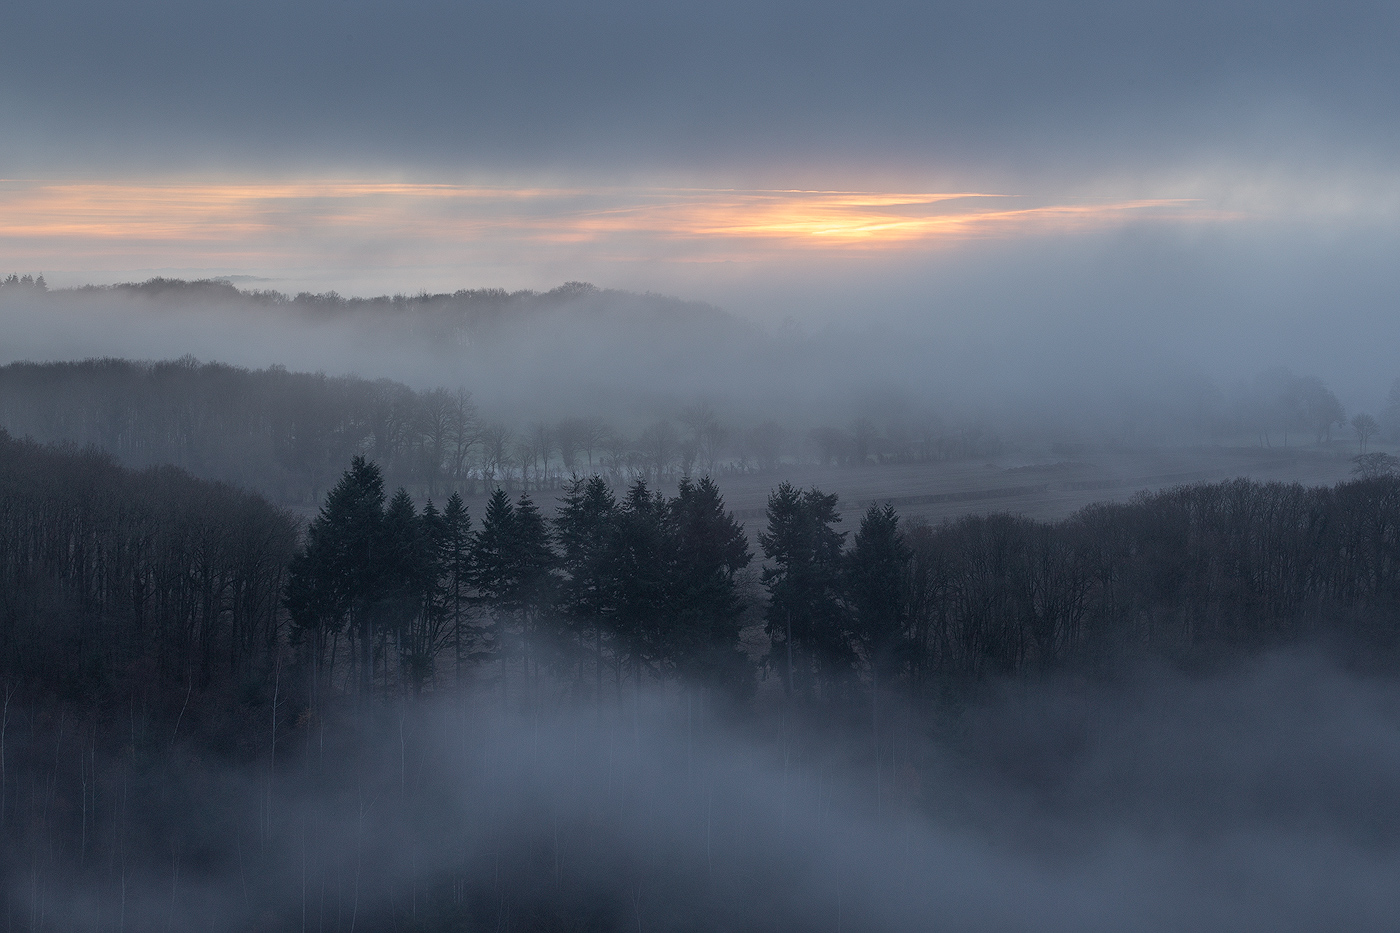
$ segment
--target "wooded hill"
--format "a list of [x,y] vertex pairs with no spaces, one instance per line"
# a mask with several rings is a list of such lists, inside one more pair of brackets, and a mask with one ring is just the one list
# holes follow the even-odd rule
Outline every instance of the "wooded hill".
[[[601,475],[578,480],[543,511],[527,493],[496,491],[476,525],[457,495],[419,510],[404,489],[389,497],[378,465],[356,456],[300,540],[294,520],[255,495],[164,467],[133,473],[97,452],[48,447],[0,434],[0,669],[7,682],[80,702],[113,703],[138,688],[171,701],[185,691],[229,690],[294,671],[285,689],[356,695],[417,692],[472,675],[549,677],[595,699],[631,680],[684,677],[716,680],[743,694],[757,667],[792,692],[835,699],[880,686],[918,695],[938,680],[1105,664],[1155,653],[1170,657],[1268,646],[1328,631],[1389,642],[1400,602],[1400,478],[1385,476],[1324,488],[1245,481],[1178,487],[1121,504],[1093,506],[1062,522],[1044,523],[1008,515],[971,516],[937,526],[903,527],[893,507],[870,507],[849,541],[839,527],[836,497],[783,484],[769,496],[758,581],[745,571],[754,555],[714,481],[684,479],[669,498],[638,479],[619,495]],[[741,621],[761,612],[770,647],[761,658],[740,651]]]
[[130,467],[174,464],[199,477],[235,483],[258,491],[278,504],[316,506],[354,454],[373,458],[390,486],[406,486],[419,498],[483,494],[499,485],[514,490],[562,489],[572,474],[599,472],[621,487],[638,478],[671,485],[684,474],[773,470],[784,457],[804,456],[822,463],[944,460],[991,454],[1001,446],[997,437],[966,425],[950,428],[858,419],[848,429],[832,426],[813,429],[805,440],[774,420],[748,426],[727,422],[707,404],[692,404],[630,432],[595,415],[512,426],[479,409],[467,391],[418,390],[391,380],[292,372],[278,366],[257,370],[187,359],[151,363],[110,359],[57,363],[14,363],[0,367],[0,427],[21,438],[97,446]]
[[[456,498],[420,510],[403,490],[389,496],[377,464],[356,456],[307,529],[256,495],[164,467],[132,472],[99,453],[0,437],[0,857],[6,913],[20,929],[112,928],[236,914],[261,929],[295,929],[309,915],[324,929],[564,928],[586,915],[602,930],[629,926],[617,878],[634,876],[667,893],[658,927],[683,929],[699,915],[759,916],[767,908],[753,885],[722,866],[746,900],[712,899],[706,857],[682,871],[666,859],[639,860],[617,838],[637,789],[604,799],[609,819],[559,824],[522,810],[496,835],[461,844],[481,824],[444,811],[457,771],[421,786],[405,765],[469,740],[474,706],[444,739],[405,715],[420,695],[456,689],[496,704],[623,711],[656,685],[687,683],[756,723],[774,703],[826,723],[873,718],[887,705],[917,712],[980,681],[1069,670],[1096,676],[1148,657],[1193,664],[1314,638],[1343,639],[1381,658],[1395,646],[1400,616],[1400,480],[1389,475],[1323,489],[1242,481],[1175,488],[1049,524],[1001,514],[906,528],[892,507],[871,507],[851,534],[839,529],[836,497],[782,485],[769,498],[760,567],[711,480],[685,481],[668,497],[637,481],[619,493],[601,476],[577,480],[555,504],[498,490],[475,520]],[[377,846],[399,837],[405,825],[441,851],[421,886],[364,871],[360,853],[368,815]],[[602,788],[614,788],[612,746],[582,751]],[[559,842],[589,857],[561,885]],[[506,787],[479,807],[522,805]],[[894,752],[876,725],[872,761]],[[708,809],[685,816],[707,840]],[[519,751],[519,768],[537,768],[534,746]],[[745,651],[744,625],[767,643]],[[673,764],[684,775],[688,744]]]
[[536,323],[539,318],[565,309],[571,315],[610,324],[655,324],[684,329],[740,326],[738,321],[713,306],[651,293],[642,294],[612,289],[600,289],[586,282],[569,282],[548,291],[522,290],[510,291],[499,288],[460,289],[453,292],[383,295],[372,297],[346,297],[334,292],[288,294],[269,289],[241,289],[224,279],[188,280],[158,277],[141,282],[50,289],[42,279],[13,275],[0,282],[0,297],[95,301],[110,297],[148,301],[178,307],[219,306],[233,311],[275,308],[289,314],[303,314],[321,319],[358,317],[392,327],[409,336],[462,345],[488,337],[506,326]]
[[43,446],[0,434],[0,670],[7,686],[79,708],[109,708],[133,697],[162,709],[185,687],[229,696],[276,665],[286,639],[284,596],[287,567],[299,542],[296,521],[252,492],[199,480],[172,466],[131,472],[98,451]]

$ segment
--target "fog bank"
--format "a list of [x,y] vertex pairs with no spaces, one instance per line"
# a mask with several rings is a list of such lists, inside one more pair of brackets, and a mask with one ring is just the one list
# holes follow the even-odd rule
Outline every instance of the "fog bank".
[[[976,421],[1004,434],[1083,434],[1170,443],[1216,442],[1222,433],[1209,425],[1234,417],[1259,373],[1282,366],[1327,382],[1348,412],[1380,412],[1397,373],[1384,349],[1400,338],[1388,309],[1392,286],[1367,255],[1352,255],[1348,296],[1332,290],[1343,248],[1296,264],[1290,276],[1269,284],[1267,263],[1241,275],[1199,267],[1200,250],[1167,236],[1107,249],[1062,245],[1001,274],[984,264],[930,278],[897,269],[867,289],[838,267],[789,292],[780,279],[757,280],[739,306],[765,314],[736,314],[706,303],[571,284],[545,292],[489,290],[347,302],[332,295],[271,296],[220,285],[63,290],[40,294],[7,288],[0,295],[0,362],[119,357],[138,359],[196,358],[243,365],[395,379],[418,389],[465,387],[491,416],[518,422],[600,415],[636,429],[702,401],[745,429],[771,418],[801,435],[814,426],[902,411],[949,425]],[[824,287],[826,304],[795,304]],[[1164,250],[1181,261],[1162,265]]]
[[11,870],[9,909],[43,912],[45,929],[110,929],[121,915],[129,928],[238,929],[383,929],[457,922],[470,928],[537,929],[564,922],[594,929],[967,930],[1247,930],[1386,929],[1400,904],[1393,882],[1400,857],[1400,687],[1393,678],[1350,672],[1316,653],[1272,655],[1199,676],[1145,669],[1108,684],[1064,680],[986,686],[963,705],[918,713],[890,703],[876,739],[867,723],[772,711],[747,726],[732,726],[699,695],[673,689],[596,711],[560,705],[551,685],[526,704],[520,682],[464,698],[381,707],[357,730],[303,716],[272,772],[190,759],[168,784],[144,785],[138,760],[108,760],[107,787],[127,787],[134,813],[121,868]]

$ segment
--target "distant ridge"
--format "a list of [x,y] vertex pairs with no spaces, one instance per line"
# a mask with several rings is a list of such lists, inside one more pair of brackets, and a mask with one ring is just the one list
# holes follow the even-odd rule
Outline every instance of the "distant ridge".
[[558,337],[576,353],[581,343],[599,338],[633,344],[645,335],[655,346],[671,346],[676,353],[716,341],[755,339],[753,326],[710,304],[659,294],[600,288],[588,282],[570,281],[547,291],[476,288],[446,292],[347,297],[335,291],[287,293],[271,289],[241,288],[226,279],[151,278],[144,281],[45,289],[42,278],[12,276],[0,282],[0,302],[41,302],[75,308],[113,302],[145,305],[162,313],[207,310],[264,313],[272,309],[283,319],[300,318],[309,323],[345,322],[383,339],[425,341],[434,346],[462,347],[485,340],[496,346],[501,340],[525,339],[536,345],[545,331],[571,335]]
[[[400,292],[369,297],[344,296],[334,290],[319,292],[304,291],[292,294],[273,289],[239,288],[229,276],[189,280],[157,276],[143,281],[44,289],[40,276],[38,289],[52,295],[121,294],[151,298],[184,300],[197,299],[352,309],[372,308],[437,307],[458,305],[493,306],[512,304],[534,304],[544,306],[593,301],[631,301],[728,316],[713,305],[653,292],[641,293],[616,289],[604,289],[587,282],[569,281],[545,292],[529,289],[511,290],[489,287],[431,293],[425,290],[410,294]],[[34,290],[34,279],[12,275],[0,283],[0,287],[13,286]]]

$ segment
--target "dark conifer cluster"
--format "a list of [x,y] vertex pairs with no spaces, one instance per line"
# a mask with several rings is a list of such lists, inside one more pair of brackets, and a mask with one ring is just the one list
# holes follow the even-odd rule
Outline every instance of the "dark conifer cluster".
[[501,488],[492,493],[476,530],[459,495],[454,493],[440,512],[430,501],[420,513],[403,488],[386,501],[383,477],[375,464],[357,456],[307,531],[306,546],[291,562],[286,601],[291,623],[290,638],[323,687],[350,682],[362,692],[408,685],[419,691],[439,674],[444,658],[458,680],[466,663],[485,660],[518,661],[527,677],[537,681],[541,672],[601,691],[605,668],[611,680],[703,676],[742,690],[749,666],[739,646],[740,619],[745,608],[737,575],[751,560],[743,529],[726,510],[714,481],[682,479],[673,498],[649,489],[644,479],[635,482],[620,501],[602,476],[575,479],[549,522],[526,492],[513,499]]
[[[683,676],[742,687],[757,665],[789,694],[830,700],[902,685],[918,695],[935,681],[1074,666],[1098,666],[1149,653],[1177,657],[1272,645],[1326,631],[1385,638],[1400,595],[1400,480],[1382,476],[1324,489],[1246,481],[1180,487],[1117,505],[1093,506],[1058,524],[1007,515],[971,516],[940,525],[904,527],[891,505],[871,504],[848,546],[835,495],[784,483],[771,493],[759,541],[765,560],[759,578],[766,601],[739,574],[751,562],[748,541],[710,478],[682,480],[671,498],[637,480],[619,500],[603,476],[576,479],[548,521],[527,493],[494,492],[476,531],[455,493],[441,513],[430,502],[420,514],[402,488],[386,503],[382,477],[374,464],[357,457],[308,532],[306,549],[293,560],[288,591],[292,639],[324,684],[421,688],[449,667],[460,678],[464,664],[488,659],[514,662],[534,682],[542,671],[601,697],[604,685]],[[746,609],[760,606],[769,651],[752,659],[739,645]]]
[[12,293],[16,292],[45,293],[48,289],[44,276],[40,274],[36,277],[28,274],[20,275],[12,273],[7,277],[0,279],[0,288]]

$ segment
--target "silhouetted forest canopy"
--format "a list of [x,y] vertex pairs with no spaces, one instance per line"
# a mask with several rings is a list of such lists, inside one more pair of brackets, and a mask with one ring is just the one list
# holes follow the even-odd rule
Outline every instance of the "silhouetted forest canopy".
[[[475,522],[458,494],[419,509],[403,487],[390,496],[378,464],[357,454],[302,533],[293,518],[256,495],[164,466],[133,473],[98,451],[40,445],[2,435],[4,605],[0,641],[6,678],[46,683],[64,696],[118,695],[133,670],[141,669],[144,689],[232,683],[287,661],[321,691],[394,695],[495,660],[596,691],[629,679],[699,677],[741,686],[759,669],[796,692],[840,697],[876,675],[916,692],[941,675],[964,677],[1113,662],[1129,656],[1262,647],[1341,628],[1370,637],[1387,634],[1400,589],[1400,479],[1384,475],[1327,488],[1244,480],[1184,486],[1082,510],[1065,521],[1048,523],[1002,513],[906,527],[892,506],[871,505],[848,543],[834,496],[782,483],[769,497],[757,577],[748,540],[711,478],[682,478],[671,497],[636,479],[620,493],[600,474],[574,479],[545,511],[526,493],[497,488]],[[753,659],[740,648],[740,628],[761,616],[770,649]]]
[[105,705],[136,690],[154,699],[177,693],[180,686],[231,688],[268,668],[286,635],[282,602],[288,564],[298,544],[295,520],[257,495],[226,485],[198,480],[172,466],[134,472],[120,467],[99,451],[41,446],[0,433],[0,521],[4,522],[0,601],[0,650],[7,684],[25,682],[68,703]]
[[[362,821],[369,804],[336,765],[375,729],[397,727],[400,750],[428,748],[407,734],[403,710],[427,694],[483,698],[528,710],[571,706],[639,712],[644,693],[699,689],[705,703],[760,722],[774,704],[845,721],[875,716],[875,763],[896,752],[880,737],[879,708],[932,709],[950,694],[993,679],[1071,671],[1097,676],[1148,657],[1187,665],[1322,638],[1392,649],[1400,610],[1400,479],[1384,475],[1327,488],[1243,481],[1177,487],[1046,523],[1004,514],[909,526],[891,506],[872,505],[852,529],[842,529],[835,496],[782,483],[770,494],[757,557],[712,479],[683,477],[669,496],[639,477],[620,488],[600,473],[576,477],[548,502],[497,487],[478,517],[452,492],[440,507],[389,488],[376,461],[354,454],[306,527],[256,494],[163,466],[131,471],[97,450],[45,445],[0,433],[0,674],[4,689],[0,747],[5,873],[31,879],[27,900],[8,887],[8,912],[29,912],[23,928],[42,929],[39,891],[78,878],[100,915],[126,911],[127,872],[170,871],[168,915],[202,909],[199,879],[237,869],[283,897],[290,876],[268,852],[284,852],[295,829],[278,823],[279,793],[329,793]],[[317,885],[321,929],[389,928],[414,916],[428,930],[503,924],[508,902],[518,924],[551,925],[589,909],[621,910],[604,872],[577,890],[558,887],[553,861],[497,841],[510,854],[504,868],[455,862],[405,904],[387,883],[366,884],[361,908],[358,869],[318,845],[310,868],[302,841],[302,883]],[[433,822],[434,788],[410,781],[405,758],[391,770],[396,818]],[[564,828],[571,845],[598,848],[609,873],[633,871],[592,824]],[[220,771],[233,763],[261,768],[255,791],[219,791]],[[201,825],[198,800],[223,792],[238,802]],[[301,811],[322,833],[350,832],[337,816]],[[699,888],[681,888],[695,910],[724,913]],[[293,916],[276,914],[262,928],[295,927]],[[609,913],[597,925],[617,929],[626,914]]]
[[0,297],[33,298],[40,296],[55,301],[99,301],[105,297],[135,298],[174,308],[216,305],[222,308],[302,314],[318,318],[357,318],[397,328],[404,335],[463,345],[488,336],[504,326],[526,323],[562,309],[575,316],[613,323],[653,321],[682,328],[700,329],[738,325],[735,320],[712,305],[660,295],[599,288],[589,283],[572,281],[547,291],[493,288],[459,289],[453,292],[383,295],[372,297],[345,297],[334,291],[290,294],[268,289],[241,289],[226,279],[189,280],[159,277],[137,282],[50,289],[41,277],[11,275],[0,282]]
[[906,423],[856,419],[849,428],[814,428],[806,440],[775,420],[748,426],[728,422],[702,401],[629,430],[596,414],[512,425],[479,410],[468,391],[416,390],[391,380],[290,372],[281,367],[253,370],[188,358],[152,363],[107,359],[68,363],[13,363],[0,368],[0,426],[19,437],[97,446],[133,467],[172,463],[202,477],[239,483],[283,504],[317,504],[352,455],[363,454],[375,460],[390,484],[405,486],[420,497],[484,494],[499,484],[512,489],[562,489],[573,474],[599,472],[621,485],[637,477],[672,484],[683,474],[770,470],[795,455],[824,464],[937,460],[986,455],[1000,450],[1000,439],[970,425],[947,430],[931,421],[918,432]]
[[[600,473],[620,488],[639,478],[670,488],[684,475],[770,472],[795,462],[828,466],[967,460],[1006,453],[1009,443],[983,423],[943,421],[931,413],[891,405],[882,413],[803,429],[800,423],[745,420],[700,400],[674,408],[667,416],[619,423],[595,414],[513,423],[480,408],[465,388],[417,390],[393,380],[292,372],[280,366],[257,370],[184,358],[160,363],[107,359],[57,363],[13,363],[0,367],[0,425],[14,436],[100,447],[129,467],[174,464],[199,477],[239,484],[284,505],[315,506],[334,483],[350,457],[363,454],[376,462],[390,487],[404,486],[418,499],[485,495],[498,486],[513,490],[563,490],[573,475]],[[1326,444],[1329,433],[1345,424],[1339,402],[1319,380],[1278,370],[1265,373],[1226,437],[1252,424],[1248,444]],[[1369,473],[1393,470],[1390,454],[1366,448],[1371,439],[1400,437],[1399,387],[1379,419],[1362,413],[1351,420]],[[1056,455],[1079,456],[1086,447],[1082,442],[1049,445]]]

